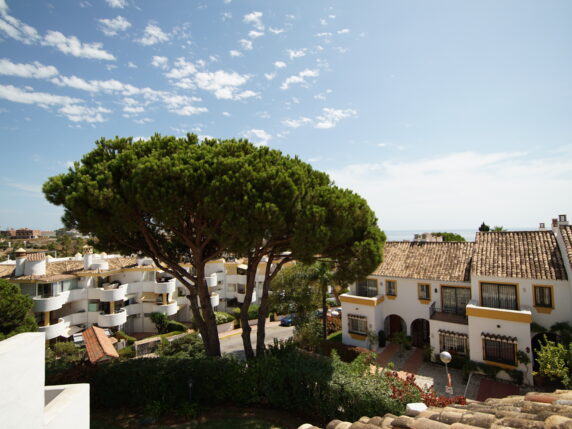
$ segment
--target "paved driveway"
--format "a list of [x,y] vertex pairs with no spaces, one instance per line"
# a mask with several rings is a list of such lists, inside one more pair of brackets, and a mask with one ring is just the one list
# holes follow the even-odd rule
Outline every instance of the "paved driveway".
[[[241,332],[240,330],[234,334],[220,339],[221,347],[221,351],[224,353],[233,354],[243,359],[244,357],[244,353]],[[266,329],[265,344],[273,344],[275,338],[282,340],[289,338],[293,335],[293,327],[269,326],[267,324]],[[251,339],[253,348],[256,348],[256,337],[257,331],[255,327],[251,333]]]

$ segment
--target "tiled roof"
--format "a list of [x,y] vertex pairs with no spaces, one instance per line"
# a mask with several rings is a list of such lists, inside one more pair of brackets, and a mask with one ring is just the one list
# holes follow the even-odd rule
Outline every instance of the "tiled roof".
[[119,355],[112,343],[105,333],[103,329],[93,326],[82,332],[88,358],[93,365],[105,357],[119,357]]
[[572,226],[561,226],[560,229],[563,239],[567,253],[567,256],[569,260],[571,265],[572,265]]
[[[572,427],[572,391],[566,390],[558,390],[551,394],[530,392],[525,396],[511,396],[504,398],[490,398],[483,402],[472,401],[466,405],[454,405],[443,408],[430,408],[419,413],[411,412],[407,415],[399,416],[388,414],[382,417],[363,417],[357,422],[353,423],[334,420],[327,424],[326,429],[375,429],[379,428],[390,429],[499,429],[513,428],[528,429],[568,429]],[[319,429],[309,424],[304,424],[297,429]]]
[[[74,278],[77,274],[86,273],[100,273],[100,271],[92,270],[84,270],[84,260],[71,260],[50,262],[49,259],[46,263],[46,274],[41,276],[26,276],[12,277],[16,265],[0,265],[0,277],[11,278],[23,281],[27,280],[44,281],[55,281]],[[133,257],[116,257],[114,258],[105,259],[108,263],[109,267],[109,271],[113,271],[124,268],[136,267],[136,259]]]
[[470,264],[474,243],[468,242],[386,242],[384,250],[384,260],[373,274],[381,276],[449,281],[469,281]]
[[566,280],[567,278],[561,254],[559,250],[555,235],[552,231],[523,231],[519,232],[477,232],[471,275],[483,276],[515,278],[528,278],[546,280]]

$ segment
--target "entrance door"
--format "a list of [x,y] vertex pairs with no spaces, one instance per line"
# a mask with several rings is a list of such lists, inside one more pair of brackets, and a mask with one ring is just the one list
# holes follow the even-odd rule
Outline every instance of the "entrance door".
[[412,345],[416,347],[421,348],[428,344],[429,344],[429,322],[424,319],[416,319],[412,324],[411,329]]
[[390,318],[390,336],[392,335],[403,331],[403,328],[400,317],[396,315],[391,315]]

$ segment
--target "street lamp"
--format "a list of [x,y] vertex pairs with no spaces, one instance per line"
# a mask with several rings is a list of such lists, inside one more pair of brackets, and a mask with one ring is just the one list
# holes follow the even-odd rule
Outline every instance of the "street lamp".
[[442,351],[439,356],[441,361],[445,364],[447,380],[446,391],[446,393],[450,394],[454,393],[452,391],[452,387],[451,378],[448,371],[448,363],[450,363],[452,359],[452,357],[450,353],[446,351]]

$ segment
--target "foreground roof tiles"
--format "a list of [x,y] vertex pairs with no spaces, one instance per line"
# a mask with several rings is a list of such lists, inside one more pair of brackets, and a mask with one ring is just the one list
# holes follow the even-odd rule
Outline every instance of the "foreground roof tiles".
[[102,359],[106,357],[113,357],[118,358],[119,354],[113,346],[111,339],[107,337],[103,329],[93,326],[82,332],[88,358],[92,364],[95,364]]
[[523,278],[529,278],[547,280],[566,280],[567,276],[560,251],[554,233],[550,231],[523,231],[521,232],[479,232],[476,237],[475,252],[472,265],[472,275],[494,277]]
[[470,263],[475,243],[467,242],[386,242],[384,250],[384,261],[373,274],[382,276],[423,279],[431,279],[445,281],[469,281]]
[[561,226],[560,229],[563,239],[567,253],[567,256],[570,263],[572,266],[572,226]]
[[[410,415],[398,416],[387,414],[382,417],[363,417],[357,422],[353,423],[334,420],[327,424],[326,429],[375,429],[379,428],[390,429],[494,429],[516,428],[523,429],[567,429],[572,428],[572,390],[558,390],[553,393],[529,393],[524,396],[511,396],[504,398],[490,398],[483,402],[474,401],[464,405],[454,405],[443,408],[430,408],[418,414],[414,412]],[[305,429],[318,428],[306,423],[298,428]]]

